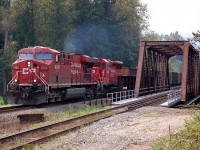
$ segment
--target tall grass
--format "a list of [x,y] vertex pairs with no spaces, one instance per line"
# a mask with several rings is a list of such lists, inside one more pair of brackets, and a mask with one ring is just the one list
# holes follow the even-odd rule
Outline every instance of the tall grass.
[[46,120],[48,121],[59,120],[70,118],[77,117],[91,113],[96,112],[103,109],[104,108],[94,107],[86,107],[88,106],[76,109],[72,108],[67,109],[67,111],[62,113],[57,114],[52,116],[53,115],[49,115]]
[[158,140],[155,144],[154,147],[155,150],[163,150],[167,149],[174,150],[199,150],[200,148],[200,113],[196,114],[195,114],[193,118],[191,120],[187,121],[185,125],[185,129],[184,130],[180,130],[178,133],[174,134],[171,134],[169,131],[169,136],[163,138]]
[[80,117],[78,116],[86,115],[90,113],[96,112],[102,110],[110,108],[111,107],[95,107],[83,106],[85,107],[77,108],[66,108],[68,109],[64,112],[58,113],[53,113],[53,114],[49,112],[45,111],[45,112],[43,111],[39,113],[44,113],[45,115],[45,122],[37,123],[39,124],[33,124],[29,126],[34,127],[38,127],[49,124],[53,122],[56,122],[68,119],[75,117]]

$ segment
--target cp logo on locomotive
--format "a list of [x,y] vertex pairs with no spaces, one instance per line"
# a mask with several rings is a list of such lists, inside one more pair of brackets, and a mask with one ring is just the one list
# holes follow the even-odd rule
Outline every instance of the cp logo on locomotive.
[[23,68],[22,70],[22,74],[28,74],[29,70],[28,68]]
[[22,70],[22,74],[28,74],[30,72],[36,72],[35,68],[31,69],[27,68],[23,68]]

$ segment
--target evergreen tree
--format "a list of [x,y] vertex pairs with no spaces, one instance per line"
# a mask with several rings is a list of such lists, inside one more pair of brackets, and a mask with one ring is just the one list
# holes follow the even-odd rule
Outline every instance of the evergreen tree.
[[[35,11],[34,5],[34,1],[32,0],[23,0],[19,1],[15,1],[14,4],[15,9],[16,13],[15,11],[16,19],[15,17],[16,24],[14,25],[16,25],[15,29],[13,33],[13,39],[18,43],[18,47],[19,49],[23,47],[34,46],[35,46],[36,42],[36,38],[34,25],[34,9]],[[20,10],[19,12],[19,8],[20,6]]]
[[0,94],[6,95],[6,86],[7,82],[9,79],[11,71],[11,62],[13,62],[13,58],[16,56],[15,53],[15,42],[12,42],[11,35],[11,28],[13,27],[11,23],[11,12],[10,14],[11,6],[11,1],[9,0],[4,0],[0,2],[0,28],[2,40],[1,38],[0,40],[2,44],[2,45],[0,49],[0,90]]
[[[172,32],[168,35],[160,35],[153,31],[149,31],[147,32],[143,35],[142,40],[149,41],[182,41],[185,39],[180,35],[179,35],[178,31],[174,32],[174,33]],[[182,55],[176,55],[178,56],[174,56],[169,59],[169,71],[172,72],[176,72],[181,73],[182,71]]]
[[124,61],[125,65],[134,67],[137,63],[137,58],[141,33],[142,30],[145,29],[147,16],[146,6],[140,3],[139,0],[132,0],[128,1],[118,0],[114,1],[102,0],[95,0],[91,1],[89,0],[85,0],[80,2],[76,0],[75,5],[78,13],[77,22],[76,26],[75,31],[71,36],[69,36],[68,40],[65,44],[65,49],[71,50],[80,53],[90,55],[90,56],[101,57],[112,59],[116,59]]
[[38,8],[36,12],[36,16],[35,20],[36,24],[36,30],[38,42],[38,46],[39,45],[50,47],[55,49],[62,50],[64,49],[64,42],[67,37],[72,31],[72,29],[74,25],[74,21],[76,17],[75,6],[73,0],[67,0],[69,1],[63,0],[48,0],[40,2],[40,0],[37,1],[38,4]]
[[200,30],[199,30],[196,32],[191,33],[193,34],[193,39],[192,37],[191,41],[199,50],[200,48]]

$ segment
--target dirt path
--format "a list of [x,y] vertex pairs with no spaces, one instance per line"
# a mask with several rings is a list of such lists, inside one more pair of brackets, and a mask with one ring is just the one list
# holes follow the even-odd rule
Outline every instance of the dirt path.
[[182,110],[151,106],[148,106],[150,107],[145,107],[126,113],[114,116],[94,123],[88,126],[82,128],[74,132],[70,133],[46,143],[36,146],[40,149],[44,149],[67,150],[75,150],[73,149],[82,150],[140,150],[146,150],[153,149],[152,146],[156,139],[158,139],[169,134],[169,124],[171,128],[171,133],[177,132],[179,129],[184,127],[185,121],[191,117],[187,110]]

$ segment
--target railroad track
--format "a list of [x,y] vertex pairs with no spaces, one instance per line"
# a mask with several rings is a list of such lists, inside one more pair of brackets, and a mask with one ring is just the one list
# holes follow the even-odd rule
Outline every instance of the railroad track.
[[50,138],[56,137],[62,134],[76,129],[82,126],[87,125],[93,122],[112,116],[116,114],[122,113],[144,106],[151,105],[160,101],[164,99],[167,99],[167,94],[171,92],[169,90],[168,92],[156,94],[157,95],[152,95],[147,97],[143,97],[143,98],[137,101],[131,102],[127,104],[120,105],[106,110],[104,110],[86,115],[66,120],[48,125],[43,126],[38,128],[36,128],[21,132],[1,138],[0,139],[0,145],[4,150],[7,149],[21,149],[24,147],[30,146],[30,145],[34,146],[34,144],[39,143],[45,140],[52,139]]
[[182,109],[187,109],[200,110],[200,106],[198,105],[179,105],[173,108],[177,108]]
[[4,107],[0,107],[0,114],[8,113],[17,111],[26,110],[32,109],[35,108],[41,108],[52,107],[61,105],[65,104],[76,103],[82,102],[84,101],[80,101],[76,100],[78,101],[63,101],[55,103],[46,103],[38,105],[33,106],[35,105],[30,106],[26,105],[28,106],[24,105],[9,106],[7,107],[8,106]]
[[28,106],[18,105],[16,106],[12,106],[4,107],[0,107],[0,114],[8,113],[18,111],[31,109],[36,107],[32,106]]
[[[50,103],[44,104],[33,106],[20,105],[12,106],[4,107],[0,107],[0,114],[8,113],[18,111],[31,109],[36,108],[41,108],[50,107],[54,107],[55,105],[59,105],[73,103],[70,101],[68,103],[64,102],[66,103],[63,102],[55,103],[54,104]],[[79,102],[81,101],[76,101]]]

